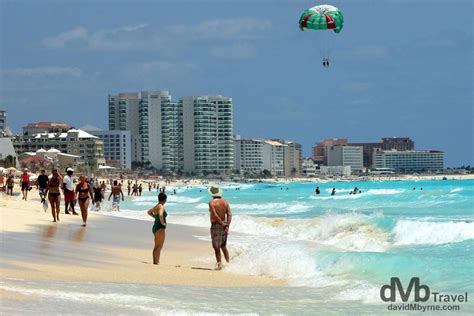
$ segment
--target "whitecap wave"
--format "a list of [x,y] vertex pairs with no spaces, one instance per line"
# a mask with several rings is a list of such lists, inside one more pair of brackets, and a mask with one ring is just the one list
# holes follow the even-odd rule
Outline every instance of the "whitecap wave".
[[470,239],[474,239],[474,222],[456,222],[452,221],[446,222],[416,221],[414,220],[399,220],[396,224],[393,230],[393,236],[394,244],[399,246],[412,245],[443,244],[461,242]]
[[[290,240],[308,241],[333,247],[335,248],[356,251],[373,251],[377,252],[384,251],[389,245],[389,234],[385,232],[369,221],[370,217],[365,215],[354,213],[348,214],[328,214],[320,217],[309,219],[293,219],[275,218],[255,217],[244,215],[234,215],[232,222],[232,230],[243,233],[256,236],[277,237],[281,237]],[[170,223],[180,224],[184,225],[206,227],[209,225],[209,219],[207,215],[202,215],[178,216],[169,219]]]

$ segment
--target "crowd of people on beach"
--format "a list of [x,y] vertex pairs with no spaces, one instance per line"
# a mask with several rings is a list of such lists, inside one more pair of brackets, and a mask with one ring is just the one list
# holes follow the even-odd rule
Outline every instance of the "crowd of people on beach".
[[[45,213],[50,206],[53,218],[53,222],[59,222],[61,195],[64,197],[64,214],[80,215],[75,211],[78,204],[83,222],[82,227],[87,226],[88,209],[91,202],[93,203],[95,211],[99,211],[107,189],[107,185],[105,181],[99,181],[92,177],[87,177],[81,174],[76,181],[73,176],[74,169],[68,168],[64,171],[67,173],[63,176],[58,169],[53,169],[49,176],[44,169],[40,170],[40,174],[33,182],[28,169],[25,168],[20,176],[19,183],[21,190],[22,200],[27,201],[29,192],[36,186],[40,199],[42,205]],[[123,201],[123,193],[117,183],[113,183],[111,193],[114,197],[114,204],[117,204],[117,210],[121,195]],[[5,183],[6,191],[7,195],[13,195],[13,191],[15,183],[13,174],[9,174]],[[3,184],[3,175],[1,181]]]
[[[27,201],[29,191],[36,186],[45,213],[50,206],[54,223],[59,222],[61,195],[64,199],[64,214],[79,215],[75,208],[78,204],[83,222],[81,226],[86,227],[87,223],[89,206],[92,201],[95,211],[100,210],[102,202],[105,198],[105,193],[108,188],[106,181],[99,181],[98,179],[80,174],[76,181],[74,177],[74,169],[66,168],[64,177],[57,168],[48,175],[44,169],[40,170],[40,174],[35,181],[30,181],[29,169],[24,169],[19,181],[21,188],[22,200]],[[215,186],[210,186],[208,191],[212,198],[209,204],[210,220],[211,224],[210,233],[216,261],[216,270],[222,269],[222,255],[228,263],[230,259],[227,244],[227,237],[232,216],[229,204],[226,200],[222,198],[223,190]],[[159,183],[148,182],[148,188],[150,192],[155,188],[158,192],[158,203],[147,212],[154,220],[152,231],[154,237],[153,264],[159,264],[161,251],[165,241],[166,220],[167,214],[165,207],[167,201],[166,186],[160,187]],[[121,176],[121,181],[115,180],[110,180],[110,193],[107,200],[113,198],[112,209],[118,211],[120,202],[124,200],[124,194],[122,190],[123,180]],[[141,196],[143,189],[142,183],[134,182],[127,180],[127,196]],[[9,175],[5,183],[8,195],[13,195],[14,175]],[[175,195],[178,192],[174,188],[171,194]],[[165,184],[171,184],[170,180],[165,180]]]

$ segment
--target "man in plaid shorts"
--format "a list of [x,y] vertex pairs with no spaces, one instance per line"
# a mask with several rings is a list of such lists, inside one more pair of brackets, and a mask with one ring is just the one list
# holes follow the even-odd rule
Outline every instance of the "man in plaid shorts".
[[221,249],[227,262],[230,260],[228,251],[226,247],[227,241],[227,237],[232,217],[232,215],[229,204],[226,200],[222,198],[222,190],[218,187],[213,186],[208,190],[213,199],[209,203],[209,207],[211,226],[210,230],[213,248],[215,252],[216,260],[216,270],[222,269],[221,256]]

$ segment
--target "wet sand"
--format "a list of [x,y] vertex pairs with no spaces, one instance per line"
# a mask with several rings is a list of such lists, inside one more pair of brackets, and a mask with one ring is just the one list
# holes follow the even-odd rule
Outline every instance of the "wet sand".
[[[210,242],[198,240],[195,236],[208,236],[209,230],[185,226],[168,224],[166,239],[159,266],[151,264],[152,260],[153,236],[151,230],[152,222],[106,216],[89,212],[88,227],[81,227],[82,221],[80,216],[66,215],[61,211],[59,223],[53,223],[50,209],[44,212],[37,196],[37,192],[34,188],[30,193],[30,201],[22,201],[19,195],[11,197],[0,194],[0,253],[0,270],[1,278],[16,278],[30,280],[44,280],[137,283],[150,283],[168,285],[193,285],[222,287],[239,286],[270,286],[285,285],[284,281],[262,276],[246,276],[229,273],[225,271],[214,271],[214,255]],[[7,293],[1,292],[0,297],[8,297]]]

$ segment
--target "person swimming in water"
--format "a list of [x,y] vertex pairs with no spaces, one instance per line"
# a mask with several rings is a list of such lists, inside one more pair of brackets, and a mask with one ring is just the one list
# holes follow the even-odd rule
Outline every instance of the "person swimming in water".
[[336,194],[336,190],[334,187],[331,192],[331,196],[335,195]]
[[315,192],[318,196],[320,193],[320,191],[319,186],[315,189]]

